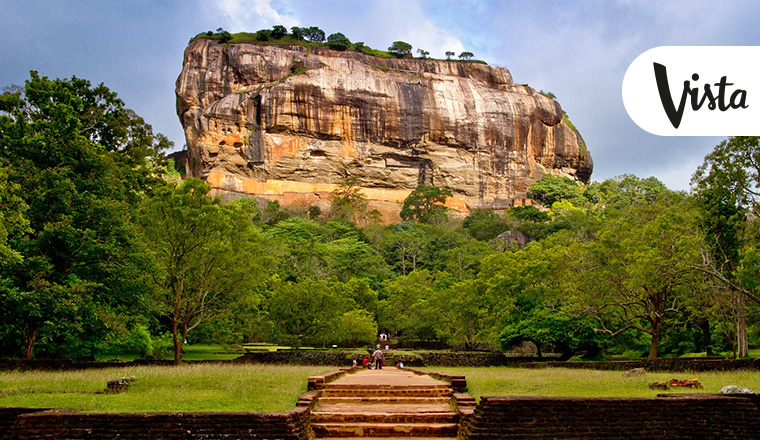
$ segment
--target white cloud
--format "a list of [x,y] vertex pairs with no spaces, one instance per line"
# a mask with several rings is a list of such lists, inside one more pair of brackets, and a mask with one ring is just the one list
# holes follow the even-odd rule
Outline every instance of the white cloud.
[[283,25],[288,28],[299,24],[298,20],[294,18],[279,12],[271,5],[271,0],[219,0],[213,3],[225,17],[231,32],[252,31],[279,24]]

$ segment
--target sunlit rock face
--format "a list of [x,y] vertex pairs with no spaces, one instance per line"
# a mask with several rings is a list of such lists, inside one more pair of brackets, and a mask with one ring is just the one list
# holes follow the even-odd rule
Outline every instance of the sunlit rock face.
[[525,85],[514,84],[509,70],[472,62],[404,58],[384,59],[353,52],[340,52],[322,48],[221,44],[215,40],[197,39],[191,42],[184,53],[183,69],[176,83],[177,111],[185,132],[190,164],[188,174],[206,179],[218,194],[233,197],[251,196],[303,207],[314,205],[328,207],[330,192],[351,175],[356,178],[372,207],[380,210],[387,222],[397,220],[401,202],[419,183],[451,189],[450,208],[465,213],[477,207],[501,209],[522,203],[531,184],[545,173],[568,176],[587,183],[593,168],[591,157],[579,133],[563,121],[560,104]]

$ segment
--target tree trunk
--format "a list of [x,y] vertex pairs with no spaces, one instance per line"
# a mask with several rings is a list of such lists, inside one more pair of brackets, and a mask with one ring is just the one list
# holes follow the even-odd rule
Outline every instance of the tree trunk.
[[31,360],[33,355],[33,349],[37,334],[39,329],[41,325],[41,322],[34,322],[27,325],[26,331],[24,335],[24,347],[23,360]]
[[651,342],[649,359],[652,360],[657,359],[658,355],[658,347],[661,334],[662,324],[662,319],[660,316],[656,316],[652,321],[652,332],[651,334],[652,338]]
[[747,332],[746,321],[745,300],[744,296],[741,292],[737,292],[737,302],[736,300],[737,308],[737,343],[736,358],[748,357],[748,349]]
[[179,330],[177,321],[173,319],[172,324],[172,330],[174,349],[174,358],[173,365],[180,365],[181,361],[181,341],[179,341],[178,334]]
[[705,346],[706,350],[706,356],[713,356],[714,354],[712,347],[711,333],[710,328],[710,323],[708,319],[705,319],[699,322],[698,326],[702,332]]

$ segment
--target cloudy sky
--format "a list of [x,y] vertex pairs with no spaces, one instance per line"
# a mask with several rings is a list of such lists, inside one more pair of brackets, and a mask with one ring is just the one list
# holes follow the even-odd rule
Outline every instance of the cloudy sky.
[[326,33],[341,32],[351,39],[382,50],[398,39],[429,51],[431,56],[443,58],[446,51],[469,51],[490,64],[509,68],[516,82],[553,92],[587,142],[596,166],[591,180],[601,180],[624,173],[657,177],[674,189],[688,189],[690,176],[721,138],[709,137],[656,137],[637,127],[626,114],[620,90],[627,67],[638,55],[651,48],[666,45],[758,45],[760,41],[760,2],[753,0],[708,1],[622,0],[553,1],[535,0],[361,0],[161,0],[0,0],[0,24],[5,42],[0,45],[0,87],[25,82],[31,69],[49,77],[78,77],[105,84],[158,131],[168,136],[179,149],[185,142],[175,110],[174,83],[181,69],[183,51],[192,35],[221,27],[231,32],[252,31],[277,25],[321,27]]

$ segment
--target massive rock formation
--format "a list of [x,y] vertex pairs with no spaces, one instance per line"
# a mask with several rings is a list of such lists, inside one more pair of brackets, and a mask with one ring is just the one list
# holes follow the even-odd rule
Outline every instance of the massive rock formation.
[[189,157],[189,174],[206,179],[218,194],[276,199],[289,204],[327,206],[330,192],[349,176],[354,176],[374,208],[378,208],[389,221],[396,219],[402,200],[420,183],[451,189],[454,195],[447,205],[464,213],[478,207],[505,208],[522,202],[530,185],[544,173],[563,175],[587,182],[592,172],[592,159],[579,133],[564,121],[560,104],[525,85],[514,84],[509,70],[479,63],[422,59],[385,59],[354,52],[342,52],[299,46],[263,46],[252,44],[221,44],[216,40],[196,39],[186,48],[182,71],[176,83],[177,111],[185,131]]

